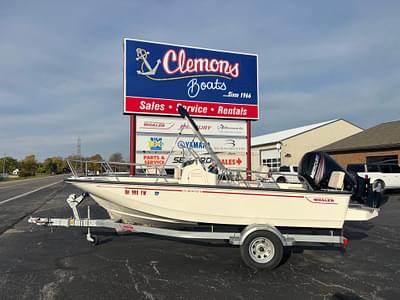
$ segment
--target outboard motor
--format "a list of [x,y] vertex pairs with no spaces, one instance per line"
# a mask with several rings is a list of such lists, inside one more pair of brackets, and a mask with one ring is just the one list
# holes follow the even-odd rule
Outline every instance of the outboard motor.
[[353,193],[351,199],[360,203],[367,204],[368,206],[379,207],[381,200],[381,195],[373,192],[369,183],[363,178],[356,175],[352,175],[345,170],[332,158],[324,152],[309,152],[305,154],[300,162],[298,170],[298,174],[304,178],[314,190],[325,190],[330,189],[328,185],[332,172],[337,171],[345,172],[343,190]]

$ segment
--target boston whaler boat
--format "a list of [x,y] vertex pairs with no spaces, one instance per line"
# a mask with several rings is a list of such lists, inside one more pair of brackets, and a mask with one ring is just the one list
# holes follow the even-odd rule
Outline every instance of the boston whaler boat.
[[[204,143],[214,162],[211,166],[206,166],[196,154],[192,151],[194,157],[175,170],[174,176],[167,176],[164,168],[155,174],[129,177],[113,173],[109,163],[103,162],[108,171],[104,174],[96,176],[80,176],[70,161],[69,163],[73,176],[65,180],[86,192],[80,196],[70,195],[67,201],[73,211],[74,217],[65,219],[31,217],[29,222],[40,225],[55,226],[79,226],[88,228],[87,239],[93,242],[97,240],[90,234],[90,227],[106,227],[113,228],[118,232],[142,232],[181,238],[227,240],[232,244],[240,246],[242,258],[247,265],[253,268],[266,269],[275,268],[282,260],[284,248],[303,243],[325,244],[347,246],[348,241],[343,235],[343,226],[345,221],[366,221],[378,216],[379,206],[376,196],[362,178],[351,176],[326,154],[321,152],[310,152],[305,154],[299,165],[299,177],[301,184],[287,184],[283,186],[259,176],[249,181],[243,180],[240,172],[226,169],[198,129],[197,125],[181,105],[179,112],[188,122],[197,138]],[[77,207],[88,194],[101,206],[107,210],[112,219],[91,219],[89,206],[87,219],[80,217]]]

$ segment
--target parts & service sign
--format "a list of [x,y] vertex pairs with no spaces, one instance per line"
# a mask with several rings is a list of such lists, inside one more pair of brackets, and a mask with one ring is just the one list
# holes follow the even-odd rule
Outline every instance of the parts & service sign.
[[129,39],[124,39],[124,113],[171,115],[179,115],[176,107],[183,105],[192,116],[199,117],[242,119],[258,119],[258,84],[257,55],[205,49]]

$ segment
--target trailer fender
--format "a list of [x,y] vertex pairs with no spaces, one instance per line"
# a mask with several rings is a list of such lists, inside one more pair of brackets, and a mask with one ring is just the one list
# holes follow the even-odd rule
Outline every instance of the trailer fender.
[[247,237],[252,233],[256,231],[263,230],[268,231],[274,234],[279,238],[282,243],[283,246],[291,246],[293,243],[289,240],[285,238],[282,234],[275,226],[267,224],[252,224],[247,226],[246,226],[241,233],[239,243],[239,245],[243,245],[244,242]]

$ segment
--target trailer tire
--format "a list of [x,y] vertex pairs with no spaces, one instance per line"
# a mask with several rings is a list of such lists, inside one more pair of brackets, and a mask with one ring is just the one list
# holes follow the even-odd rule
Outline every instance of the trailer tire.
[[240,248],[242,258],[246,265],[253,269],[258,269],[271,270],[279,265],[283,257],[283,246],[281,241],[277,235],[269,231],[265,230],[259,230],[250,234],[244,241]]

